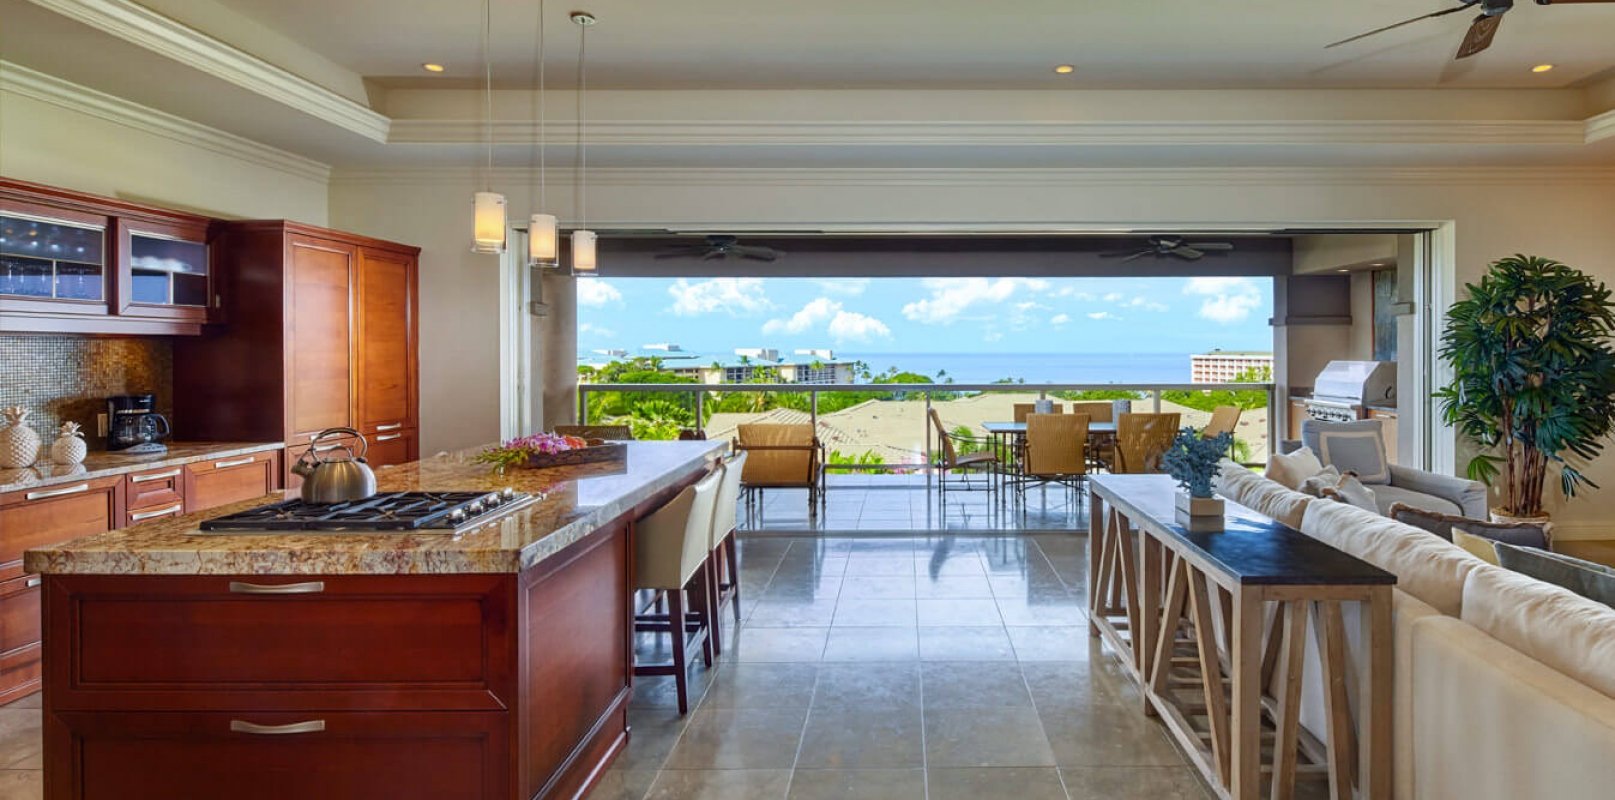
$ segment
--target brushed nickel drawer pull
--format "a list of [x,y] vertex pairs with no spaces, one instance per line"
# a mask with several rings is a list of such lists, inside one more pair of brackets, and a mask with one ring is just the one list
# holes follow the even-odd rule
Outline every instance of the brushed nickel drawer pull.
[[300,722],[278,725],[265,725],[253,723],[242,720],[230,720],[230,732],[258,735],[278,735],[299,734],[323,732],[327,726],[324,720],[317,719]]
[[176,477],[182,474],[182,469],[174,469],[174,470],[158,473],[131,476],[130,481],[133,483],[140,483]]
[[33,576],[28,579],[25,584],[27,588],[32,588],[40,586],[42,583],[42,576]]
[[216,469],[221,469],[254,463],[256,459],[252,455],[244,458],[234,460],[214,462],[213,467]]
[[228,588],[232,593],[249,594],[303,594],[320,593],[324,591],[325,585],[323,581],[315,581],[285,584],[259,584],[237,581],[231,581]]
[[380,442],[385,441],[389,441],[401,438],[403,434],[388,434],[386,435],[381,435],[376,437],[376,441]]
[[136,522],[144,520],[178,513],[182,511],[183,507],[183,503],[177,503],[169,507],[145,512],[131,512],[129,517],[132,522]]
[[69,487],[59,489],[30,492],[25,495],[25,500],[36,500],[87,492],[90,487],[88,483],[84,483]]
[[376,426],[376,431],[386,431],[399,429],[403,427],[403,423],[394,423],[392,424],[380,425]]

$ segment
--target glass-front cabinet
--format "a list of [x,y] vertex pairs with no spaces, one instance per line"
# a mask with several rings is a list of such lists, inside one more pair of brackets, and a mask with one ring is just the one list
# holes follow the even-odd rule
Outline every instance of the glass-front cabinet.
[[118,237],[118,293],[115,313],[124,316],[207,322],[210,305],[214,305],[206,225],[178,225],[120,218],[114,222]]
[[105,219],[51,214],[52,209],[37,209],[38,213],[27,213],[14,205],[0,212],[0,306],[16,310],[29,310],[45,313],[104,313],[109,289]]

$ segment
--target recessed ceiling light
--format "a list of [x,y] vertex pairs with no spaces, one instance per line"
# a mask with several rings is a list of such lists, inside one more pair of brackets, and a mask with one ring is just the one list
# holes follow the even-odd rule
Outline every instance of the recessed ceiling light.
[[1345,268],[1339,268],[1341,269],[1337,269],[1337,272],[1343,273],[1347,273],[1351,271],[1350,270]]
[[445,67],[441,64],[428,62],[422,64],[422,68],[428,72],[437,73],[441,73],[445,71]]
[[1531,70],[1534,73],[1544,73],[1552,70],[1556,66],[1553,64],[1544,63],[1546,64],[1539,64],[1532,67]]
[[1073,65],[1065,64],[1055,66],[1054,71],[1058,74],[1069,74],[1074,72],[1075,68]]

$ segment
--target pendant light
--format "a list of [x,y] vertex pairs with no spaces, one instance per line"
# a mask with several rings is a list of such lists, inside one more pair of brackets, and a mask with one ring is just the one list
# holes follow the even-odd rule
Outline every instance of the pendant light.
[[593,272],[597,265],[596,233],[586,229],[586,147],[584,139],[584,115],[586,36],[588,28],[597,23],[596,18],[585,12],[573,12],[569,18],[579,26],[580,36],[578,59],[576,100],[577,152],[577,175],[575,188],[577,227],[571,235],[572,267],[574,272]]
[[537,93],[537,165],[538,177],[536,194],[533,199],[528,232],[528,259],[530,266],[551,267],[559,264],[558,241],[558,222],[554,215],[540,212],[546,201],[546,122],[545,97],[545,0],[539,0],[536,49]]
[[483,0],[483,13],[482,51],[485,71],[485,111],[484,128],[486,139],[486,167],[484,177],[484,189],[474,193],[473,202],[474,212],[472,253],[501,254],[506,250],[506,201],[503,195],[492,191],[492,166],[493,162],[491,60],[490,44],[491,22],[490,0]]

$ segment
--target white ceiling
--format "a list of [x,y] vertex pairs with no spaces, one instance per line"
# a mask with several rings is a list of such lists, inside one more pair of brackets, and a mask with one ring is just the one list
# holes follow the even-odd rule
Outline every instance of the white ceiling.
[[[552,80],[569,81],[578,30],[566,20],[574,6],[595,13],[601,23],[590,32],[589,77],[593,86],[623,88],[1052,88],[1421,87],[1564,87],[1615,70],[1615,4],[1542,6],[1519,0],[1490,50],[1454,69],[1451,58],[1473,13],[1452,14],[1329,51],[1325,43],[1456,3],[1452,0],[1020,0],[749,0],[587,0],[547,3]],[[465,0],[217,0],[227,7],[382,85],[454,85],[480,79],[480,2]],[[495,79],[508,86],[531,82],[536,0],[493,0]],[[442,77],[427,77],[419,65],[428,60],[450,67]],[[1078,67],[1072,76],[1056,76],[1050,69],[1063,62]],[[1546,61],[1559,67],[1537,76],[1528,68]],[[184,3],[159,3],[182,17]]]

